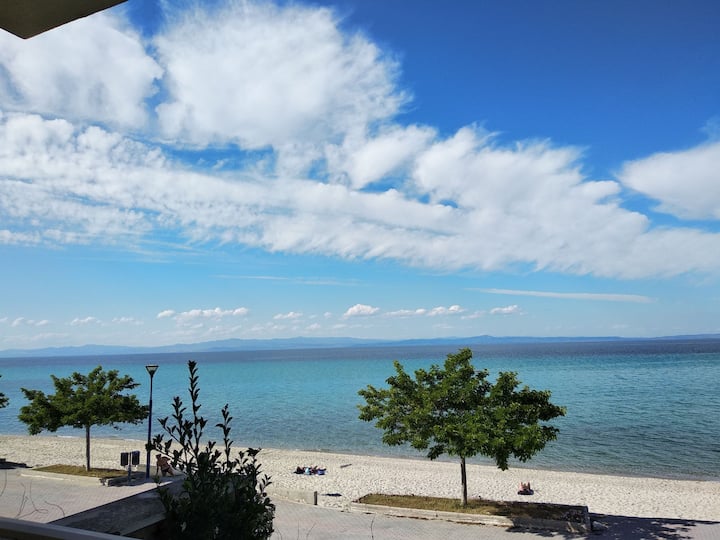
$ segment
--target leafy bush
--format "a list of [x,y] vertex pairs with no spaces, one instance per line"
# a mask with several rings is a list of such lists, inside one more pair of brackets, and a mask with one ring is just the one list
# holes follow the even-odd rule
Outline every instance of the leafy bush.
[[171,538],[194,540],[255,539],[260,540],[269,538],[273,531],[272,525],[275,507],[265,493],[265,489],[271,482],[267,475],[260,476],[260,465],[257,460],[258,448],[238,452],[238,458],[231,457],[232,445],[230,424],[232,420],[226,403],[222,410],[222,422],[215,426],[222,430],[223,439],[222,452],[212,440],[203,445],[202,438],[207,421],[200,413],[198,378],[196,361],[189,361],[189,391],[191,402],[191,412],[186,416],[186,408],[179,397],[174,397],[172,423],[169,417],[158,420],[170,439],[165,440],[162,434],[154,437],[149,448],[170,458],[174,469],[178,469],[186,474],[179,494],[170,488],[159,488],[161,499],[166,511],[166,521]]

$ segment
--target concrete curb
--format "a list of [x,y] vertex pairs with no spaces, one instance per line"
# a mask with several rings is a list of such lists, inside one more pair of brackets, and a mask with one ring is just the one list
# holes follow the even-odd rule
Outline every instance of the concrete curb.
[[353,501],[349,507],[351,512],[371,513],[391,516],[441,520],[459,523],[501,526],[510,528],[515,527],[581,534],[585,534],[591,532],[589,512],[587,507],[573,507],[583,509],[583,523],[529,518],[510,518],[502,516],[496,516],[477,514],[470,514],[405,508],[366,504]]
[[[127,485],[127,474],[120,476],[108,478],[103,478],[57,473],[32,469],[19,469],[21,476],[42,478],[62,481],[66,481],[84,485],[93,485],[108,486]],[[131,477],[133,485],[137,485],[145,483],[145,472],[133,472]],[[150,482],[154,481],[151,476]]]
[[95,477],[90,477],[57,473],[42,471],[31,469],[23,469],[19,471],[21,476],[30,477],[34,477],[65,481],[86,485],[94,485],[98,486],[102,485],[102,479]]
[[317,506],[318,502],[318,491],[312,491],[298,490],[279,488],[268,488],[267,493],[270,498],[278,497],[289,501],[303,503]]

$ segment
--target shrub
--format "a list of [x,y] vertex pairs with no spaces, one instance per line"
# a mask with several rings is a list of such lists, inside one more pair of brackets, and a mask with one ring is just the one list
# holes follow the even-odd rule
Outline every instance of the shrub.
[[171,538],[194,540],[254,539],[261,540],[269,538],[273,531],[274,506],[264,491],[271,482],[267,475],[261,476],[261,467],[257,460],[258,448],[238,452],[238,457],[232,458],[231,419],[227,403],[222,410],[222,422],[216,425],[223,432],[222,452],[214,441],[202,442],[207,420],[200,415],[198,376],[196,362],[188,361],[191,410],[188,415],[180,397],[174,397],[172,420],[168,417],[158,420],[169,437],[166,441],[161,433],[154,438],[149,448],[170,458],[174,467],[186,474],[179,493],[170,488],[159,487],[160,496],[166,512],[166,523]]

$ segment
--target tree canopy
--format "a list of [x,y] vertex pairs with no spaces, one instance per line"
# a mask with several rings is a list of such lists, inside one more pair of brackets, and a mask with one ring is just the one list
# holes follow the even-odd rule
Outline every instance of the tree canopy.
[[130,376],[120,376],[118,370],[103,371],[102,366],[98,366],[86,375],[75,372],[69,377],[61,378],[51,375],[56,393],[48,395],[39,390],[20,389],[31,404],[21,407],[19,420],[26,424],[30,434],[37,434],[44,430],[54,432],[64,426],[85,429],[86,441],[86,468],[90,470],[90,427],[101,425],[111,425],[115,428],[117,423],[140,423],[148,416],[148,406],[141,405],[135,395],[122,393],[138,386]]
[[360,406],[360,420],[375,421],[376,426],[384,431],[382,441],[389,445],[409,444],[418,450],[427,450],[427,458],[434,459],[444,454],[460,457],[463,504],[467,504],[467,489],[465,459],[479,454],[493,459],[500,469],[507,470],[510,457],[525,462],[558,436],[559,429],[544,423],[565,414],[565,408],[550,403],[551,391],[532,390],[526,386],[519,388],[520,383],[515,372],[500,372],[495,384],[488,380],[488,370],[475,370],[471,362],[472,352],[467,348],[448,355],[443,368],[433,364],[429,370],[416,369],[414,380],[398,361],[393,362],[397,373],[387,379],[388,388],[378,389],[370,385],[358,392],[367,403]]

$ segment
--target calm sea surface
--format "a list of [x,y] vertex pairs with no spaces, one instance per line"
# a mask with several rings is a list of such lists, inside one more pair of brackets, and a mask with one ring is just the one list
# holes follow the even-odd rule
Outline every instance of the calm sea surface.
[[[560,429],[560,436],[526,466],[567,470],[670,477],[720,479],[720,341],[690,341],[631,342],[473,346],[475,367],[488,369],[494,379],[499,371],[517,371],[521,381],[535,389],[551,389],[553,402],[567,407],[567,416],[554,422]],[[202,412],[213,426],[223,405],[228,402],[233,416],[233,436],[236,443],[245,446],[324,450],[380,455],[420,456],[411,448],[388,448],[381,443],[381,431],[358,419],[359,390],[369,384],[381,387],[393,372],[392,360],[400,360],[408,371],[442,362],[452,348],[446,347],[393,347],[136,355],[96,357],[64,357],[0,359],[0,389],[10,400],[9,406],[0,410],[0,434],[26,434],[26,427],[17,420],[19,408],[26,403],[20,387],[53,392],[50,373],[63,378],[74,371],[86,373],[99,364],[132,376],[140,385],[135,392],[143,403],[149,398],[149,378],[143,366],[152,362],[160,365],[153,387],[153,418],[169,416],[174,395],[187,402],[187,360],[196,360],[199,366]],[[145,440],[148,426],[123,425],[119,431],[108,427],[94,428],[93,435]],[[79,430],[63,429],[59,436],[83,436]],[[156,422],[153,433],[161,432]]]

